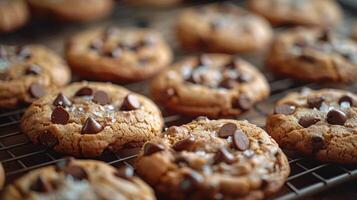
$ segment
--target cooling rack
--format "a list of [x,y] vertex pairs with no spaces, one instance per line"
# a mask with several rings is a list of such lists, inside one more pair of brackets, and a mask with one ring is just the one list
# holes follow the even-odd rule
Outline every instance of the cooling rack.
[[[171,30],[178,12],[185,7],[202,4],[202,0],[197,2],[186,4],[179,7],[161,10],[159,9],[149,10],[145,8],[127,8],[120,4],[113,15],[109,19],[94,23],[78,25],[62,25],[55,31],[51,29],[52,25],[47,22],[34,22],[24,29],[19,32],[10,35],[0,36],[0,43],[12,44],[39,43],[45,44],[61,52],[64,39],[81,29],[93,26],[114,24],[123,25],[134,25],[144,27],[148,26],[160,30],[168,40],[175,50],[175,55],[181,56],[186,55],[178,47],[172,35]],[[62,159],[65,155],[54,152],[42,146],[32,144],[26,136],[21,131],[19,127],[21,116],[26,108],[22,107],[14,110],[0,110],[0,160],[5,168],[7,184],[25,173],[34,169],[55,163]],[[317,193],[345,182],[357,179],[357,165],[341,165],[326,163],[321,163],[309,158],[304,157],[294,152],[289,151],[285,151],[288,157],[291,169],[291,173],[287,181],[282,189],[270,199],[283,200],[296,199]],[[262,67],[262,62],[259,56],[242,55],[244,58],[254,63],[260,68],[267,78],[271,87],[271,96],[266,100],[258,104],[251,110],[238,117],[238,119],[245,119],[264,128],[266,116],[272,113],[275,101],[281,98],[286,94],[293,91],[297,91],[307,87],[315,89],[327,87],[342,88],[357,93],[357,85],[348,87],[337,85],[324,85],[308,84],[294,81],[290,79],[275,77]],[[106,152],[101,156],[95,159],[104,161],[115,166],[126,165],[131,167],[139,149],[127,149],[115,154]],[[190,121],[193,119],[167,112],[163,109],[164,118],[166,126],[179,125]],[[124,86],[134,91],[145,95],[149,95],[147,91],[147,82],[141,82]],[[351,21],[350,17],[347,21]]]

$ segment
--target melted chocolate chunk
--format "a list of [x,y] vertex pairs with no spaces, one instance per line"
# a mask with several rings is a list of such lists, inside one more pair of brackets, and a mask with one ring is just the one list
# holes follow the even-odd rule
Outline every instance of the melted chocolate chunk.
[[75,96],[91,96],[93,93],[93,89],[92,89],[88,87],[82,87],[82,88],[78,90],[75,94]]
[[232,123],[227,123],[223,125],[220,129],[218,133],[218,136],[222,138],[226,138],[233,135],[237,129],[237,128],[236,124]]
[[351,96],[345,95],[340,98],[338,103],[339,103],[340,106],[343,102],[345,102],[349,103],[350,106],[353,106],[353,98]]
[[64,125],[68,123],[70,117],[68,112],[62,107],[56,107],[53,111],[51,115],[51,122],[55,124],[59,124]]
[[182,140],[181,140],[177,142],[173,145],[173,149],[177,151],[182,151],[186,150],[187,151],[191,150],[195,143],[195,142],[194,138],[190,137],[187,138]]
[[54,189],[50,182],[44,178],[40,175],[35,180],[30,186],[30,190],[41,193],[48,193],[54,190]]
[[30,65],[26,68],[25,73],[27,75],[37,75],[41,74],[42,70],[40,66],[35,64],[32,64]]
[[113,174],[117,177],[125,179],[129,179],[133,177],[134,176],[134,172],[133,168],[126,166],[120,168]]
[[308,98],[307,101],[308,107],[314,109],[312,108],[320,109],[321,106],[324,101],[324,98],[322,97],[310,97],[312,98]]
[[57,145],[59,142],[56,136],[49,131],[45,131],[44,133],[40,135],[38,139],[39,143],[47,147],[50,147],[51,148]]
[[233,136],[233,146],[238,150],[243,151],[247,149],[248,149],[249,145],[249,140],[245,134],[244,134],[242,130],[238,129],[239,130],[236,130]]
[[314,150],[315,151],[321,149],[325,146],[325,140],[322,136],[318,135],[313,135],[311,138],[311,143],[312,147]]
[[30,86],[29,91],[29,92],[33,98],[38,98],[42,97],[46,94],[45,89],[42,85],[37,83],[34,83]]
[[277,114],[291,115],[292,114],[295,112],[296,108],[295,106],[286,104],[280,104],[282,105],[277,105],[275,108],[274,113]]
[[347,117],[345,113],[339,110],[335,109],[331,109],[327,114],[327,122],[333,125],[344,125],[347,119]]
[[217,164],[221,162],[224,162],[228,164],[232,164],[235,160],[233,155],[225,148],[220,148],[216,154],[215,153],[214,159],[214,163]]
[[66,167],[63,170],[63,171],[66,175],[70,175],[71,176],[76,180],[80,181],[86,179],[88,179],[88,175],[86,171],[81,167],[76,165],[70,165]]
[[204,181],[204,177],[200,174],[198,172],[192,171],[192,172],[185,174],[184,178],[183,179],[180,184],[180,189],[185,192],[189,192],[194,190],[200,187],[200,186],[203,182]]
[[249,97],[243,94],[239,96],[237,100],[233,102],[233,106],[234,108],[238,108],[242,110],[242,111],[246,111],[250,109],[252,106],[252,102]]
[[105,91],[99,90],[94,93],[92,101],[96,103],[101,105],[105,105],[110,103],[110,100],[108,95]]
[[65,96],[61,93],[60,92],[54,101],[53,104],[55,106],[70,107],[72,104],[72,102]]
[[320,119],[316,117],[309,116],[305,116],[301,118],[300,117],[299,124],[305,128],[309,127],[314,124],[315,124],[320,121]]
[[132,94],[130,94],[126,96],[124,100],[120,109],[120,110],[125,111],[129,111],[138,109],[142,106],[141,105],[138,98],[134,95]]
[[103,127],[94,119],[90,117],[88,117],[83,126],[82,129],[81,133],[84,134],[96,134],[103,130]]
[[164,150],[165,149],[163,145],[159,144],[152,143],[148,142],[147,144],[146,142],[143,148],[143,154],[144,156],[148,156],[153,154]]

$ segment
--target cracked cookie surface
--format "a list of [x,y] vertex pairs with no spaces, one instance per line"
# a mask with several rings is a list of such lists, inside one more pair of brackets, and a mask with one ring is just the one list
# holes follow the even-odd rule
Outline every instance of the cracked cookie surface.
[[19,47],[11,46],[0,46],[0,107],[5,108],[12,108],[24,103],[28,104],[43,96],[47,92],[59,86],[62,86],[66,84],[70,81],[71,75],[68,67],[61,57],[51,50],[43,46],[37,45],[27,45]]
[[203,115],[212,117],[227,116],[234,116],[246,111],[253,107],[255,103],[264,99],[269,95],[269,86],[264,76],[253,66],[249,63],[239,58],[224,54],[204,54],[197,57],[187,57],[176,63],[171,67],[157,76],[153,81],[151,85],[151,92],[153,97],[159,102],[171,110],[188,115],[195,116]]
[[328,28],[336,24],[340,21],[342,17],[342,13],[341,9],[335,1],[331,0],[250,0],[248,3],[248,7],[253,11],[258,14],[263,16],[270,21],[273,25],[298,25],[315,26],[324,28]]
[[10,32],[15,30],[19,28],[25,24],[28,21],[29,17],[29,13],[26,2],[23,0],[0,0],[0,14],[1,12],[0,19],[0,32]]
[[277,102],[274,114],[268,117],[267,122],[267,131],[279,144],[283,148],[293,149],[322,161],[328,161],[342,163],[357,163],[357,154],[356,150],[357,142],[357,107],[357,96],[353,93],[341,90],[328,89],[314,91],[310,90],[305,90],[299,93],[292,93]]
[[323,81],[346,82],[353,82],[357,81],[357,43],[351,40],[341,38],[329,32],[314,29],[296,28],[279,34],[273,43],[273,45],[267,60],[267,64],[270,69],[278,74],[284,75],[292,78],[310,81]]
[[106,81],[123,82],[139,81],[153,76],[165,67],[171,62],[172,56],[171,50],[167,44],[159,33],[148,29],[108,27],[110,28],[101,28],[85,31],[76,35],[70,39],[66,51],[67,61],[75,72],[82,77],[90,79]]
[[289,165],[286,157],[277,144],[265,131],[258,127],[245,121],[229,120],[209,120],[203,117],[201,117],[190,123],[180,126],[174,126],[169,128],[159,137],[154,138],[143,146],[135,165],[138,174],[154,188],[158,194],[161,194],[171,199],[262,199],[279,190],[285,181],[290,171]]
[[211,5],[192,9],[188,9],[182,12],[178,19],[177,26],[177,36],[183,47],[190,49],[197,49],[206,52],[228,53],[249,52],[263,50],[269,43],[272,37],[272,31],[268,22],[261,17],[241,9],[235,5],[221,3],[221,4]]
[[76,160],[69,158],[59,161],[55,166],[49,166],[34,170],[20,178],[6,188],[1,199],[9,200],[32,199],[30,200],[50,199],[73,200],[73,199],[94,200],[114,199],[129,200],[152,200],[156,199],[151,188],[139,178],[134,176],[131,168],[126,167],[117,169],[101,161],[89,160]]
[[105,149],[116,152],[123,148],[140,146],[145,142],[161,132],[163,125],[163,120],[160,112],[154,103],[145,97],[134,93],[122,87],[107,83],[82,82],[78,83],[73,83],[57,92],[54,92],[34,102],[25,113],[21,121],[21,127],[24,133],[36,144],[42,144],[54,149],[56,151],[77,156],[91,157],[100,156]]

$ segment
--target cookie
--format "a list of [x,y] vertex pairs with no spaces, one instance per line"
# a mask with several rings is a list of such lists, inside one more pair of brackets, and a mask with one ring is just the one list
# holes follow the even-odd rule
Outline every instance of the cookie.
[[67,158],[60,161],[53,166],[49,166],[31,171],[8,186],[3,194],[2,200],[11,200],[30,199],[34,200],[45,199],[52,199],[71,200],[76,199],[81,200],[117,199],[126,200],[132,199],[145,200],[152,200],[156,199],[151,188],[138,177],[133,176],[133,169],[126,167],[117,169],[101,161],[89,160],[76,160],[72,158]]
[[23,0],[0,0],[0,32],[10,32],[15,30],[21,27],[27,22],[29,18],[29,14],[26,2]]
[[210,120],[202,117],[192,122],[178,127],[174,126],[169,128],[163,133],[161,137],[157,137],[146,143],[142,149],[135,165],[138,174],[155,189],[157,193],[161,194],[171,199],[179,200],[184,199],[262,199],[275,192],[283,185],[290,171],[289,165],[286,157],[277,144],[266,132],[256,126],[245,121],[229,120]]
[[19,47],[9,46],[0,46],[0,108],[13,108],[21,104],[28,104],[43,96],[48,92],[56,88],[56,87],[65,85],[70,81],[71,75],[68,67],[61,57],[51,50],[43,46],[37,45],[28,45]]
[[163,125],[163,120],[160,112],[154,103],[145,97],[134,93],[122,87],[107,83],[82,82],[71,84],[60,91],[51,93],[35,102],[26,110],[21,121],[21,127],[24,133],[36,144],[41,144],[54,149],[55,151],[76,156],[93,157],[101,155],[104,150],[108,150],[113,152],[117,152],[123,148],[137,147],[161,132]]
[[153,97],[159,102],[171,110],[188,115],[197,116],[203,115],[212,117],[235,116],[249,110],[256,103],[266,98],[269,94],[269,86],[264,76],[253,66],[249,63],[239,58],[224,54],[205,54],[195,57],[188,57],[179,61],[156,77],[151,84],[151,92]]
[[341,9],[338,5],[335,0],[250,0],[248,3],[248,7],[254,12],[258,14],[263,16],[273,24],[276,25],[299,25],[319,27],[324,28],[328,28],[333,26],[340,22],[342,18],[342,13]]
[[270,69],[278,74],[297,79],[308,81],[323,81],[346,82],[355,82],[357,79],[357,43],[351,40],[340,37],[330,32],[314,29],[296,28],[279,34],[273,44],[267,59],[267,64],[270,68]]
[[113,7],[113,1],[111,0],[54,0],[56,1],[50,0],[27,0],[30,6],[33,10],[36,15],[43,16],[48,16],[56,19],[62,21],[68,21],[81,22],[90,21],[105,17],[105,16],[109,15]]
[[321,90],[305,90],[299,93],[292,93],[277,102],[275,113],[268,117],[266,127],[268,132],[279,144],[283,148],[287,148],[295,150],[303,154],[316,158],[316,160],[343,163],[357,163],[357,154],[356,150],[357,138],[357,107],[357,96],[353,93],[341,90],[331,89],[325,89]]
[[122,1],[131,5],[142,6],[146,6],[163,7],[172,6],[182,2],[182,0],[124,0]]
[[84,78],[104,81],[127,82],[142,80],[150,77],[157,73],[172,61],[172,56],[171,50],[160,34],[154,31],[146,29],[126,28],[119,28],[112,27],[108,28],[98,28],[82,32],[72,37],[67,45],[66,52],[68,62],[75,72]]
[[176,28],[177,30],[177,38],[183,47],[192,50],[200,50],[206,52],[228,53],[249,52],[261,50],[265,48],[270,41],[272,36],[272,30],[268,22],[264,19],[240,8],[234,5],[221,3],[223,4],[215,4],[208,6],[193,8],[183,11],[179,17]]

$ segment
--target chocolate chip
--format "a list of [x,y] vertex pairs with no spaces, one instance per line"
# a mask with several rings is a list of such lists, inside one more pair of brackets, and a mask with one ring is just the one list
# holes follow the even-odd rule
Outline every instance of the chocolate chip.
[[53,105],[56,106],[68,107],[72,105],[71,101],[65,96],[61,93],[59,93],[55,100],[54,99]]
[[163,145],[159,144],[155,144],[155,143],[148,142],[147,144],[146,142],[143,148],[144,156],[148,156],[158,152],[161,151],[163,151],[165,149]]
[[99,90],[94,93],[92,101],[98,104],[103,105],[109,104],[110,100],[108,95],[105,91]]
[[238,108],[242,110],[242,111],[246,111],[250,109],[252,106],[252,102],[249,97],[243,94],[239,96],[237,100],[233,102],[233,106],[234,108]]
[[347,118],[346,114],[343,112],[339,110],[335,109],[331,109],[327,114],[327,122],[333,125],[344,125],[345,121],[346,123]]
[[91,88],[87,87],[82,87],[82,88],[78,90],[75,94],[75,96],[91,96],[93,94],[93,90]]
[[236,59],[234,58],[230,59],[230,60],[227,64],[226,62],[225,68],[232,69],[236,69],[237,65]]
[[321,149],[325,146],[325,142],[324,138],[320,135],[312,135],[311,140],[311,144],[314,151]]
[[79,180],[79,181],[81,180],[88,179],[88,175],[86,171],[81,167],[76,165],[70,165],[66,167],[63,170],[63,172],[67,175],[68,175],[72,176],[75,180]]
[[55,124],[59,124],[64,125],[68,123],[70,117],[68,112],[62,107],[56,107],[53,111],[51,115],[51,122]]
[[234,88],[235,84],[236,86],[236,81],[231,79],[224,79],[220,82],[219,87],[220,87],[228,89],[230,89]]
[[233,136],[233,144],[235,148],[241,151],[242,151],[246,150],[249,146],[249,140],[245,134],[244,134],[242,130],[238,129],[239,130],[236,130]]
[[50,132],[49,131],[45,131],[43,134],[39,135],[38,142],[39,140],[39,143],[47,147],[50,147],[51,148],[58,144],[59,142],[56,136]]
[[73,157],[65,157],[65,158],[57,162],[55,166],[55,170],[58,171],[62,171],[68,166],[75,160]]
[[353,106],[353,98],[347,95],[342,96],[339,100],[339,105],[340,105],[344,102],[350,103],[348,104],[351,106]]
[[48,181],[40,175],[35,179],[35,180],[30,186],[30,190],[37,192],[44,193],[48,193],[52,191],[54,189],[50,182]]
[[190,137],[187,138],[182,140],[181,140],[177,142],[173,145],[173,149],[177,151],[181,151],[185,150],[187,151],[191,150],[195,143],[195,142],[194,138]]
[[197,172],[193,171],[184,175],[183,179],[180,184],[180,189],[184,191],[184,192],[188,192],[192,191],[196,189],[203,183],[204,179],[204,177],[200,174]]
[[134,176],[134,172],[133,168],[126,166],[120,168],[113,174],[116,176],[120,178],[127,179],[129,179],[133,177]]
[[234,161],[235,160],[233,155],[225,148],[220,148],[216,154],[215,153],[214,159],[214,163],[217,164],[221,162],[224,162],[228,164],[232,164]]
[[120,48],[116,48],[112,50],[104,53],[104,55],[112,58],[119,58],[122,54],[122,49]]
[[141,105],[138,98],[134,95],[130,94],[126,96],[124,100],[120,109],[120,110],[125,111],[135,110],[140,108]]
[[32,97],[37,98],[43,97],[46,93],[44,88],[41,84],[35,83],[34,83],[30,86],[29,90],[29,94],[30,93]]
[[331,32],[327,31],[323,31],[318,39],[321,41],[327,42],[331,41],[332,37],[332,36]]
[[103,46],[103,41],[98,39],[93,41],[92,41],[90,45],[90,49],[95,50],[101,49]]
[[41,67],[40,66],[35,64],[32,64],[30,65],[26,68],[25,73],[27,75],[39,75],[42,71]]
[[303,116],[301,119],[300,117],[299,124],[305,128],[306,128],[314,124],[315,124],[320,121],[320,119],[315,117],[309,116]]
[[280,104],[282,105],[277,105],[275,108],[274,112],[275,114],[279,114],[290,115],[294,113],[296,108],[294,107],[296,106],[285,104]]
[[232,123],[227,123],[223,125],[220,129],[218,133],[218,136],[222,138],[226,138],[233,135],[237,129],[237,128],[236,124]]
[[82,129],[81,133],[84,134],[95,134],[103,130],[103,127],[94,119],[90,117],[88,117],[83,126]]
[[307,103],[310,109],[311,107],[312,109],[315,108],[320,109],[321,106],[324,101],[324,98],[322,97],[311,97],[307,99]]

